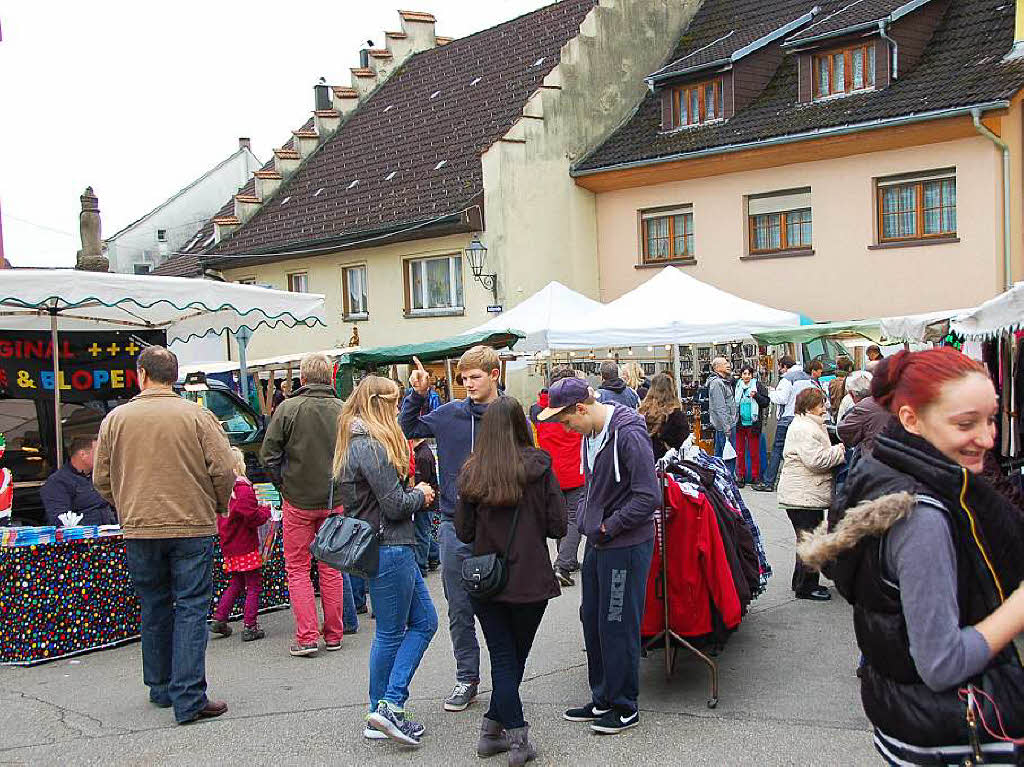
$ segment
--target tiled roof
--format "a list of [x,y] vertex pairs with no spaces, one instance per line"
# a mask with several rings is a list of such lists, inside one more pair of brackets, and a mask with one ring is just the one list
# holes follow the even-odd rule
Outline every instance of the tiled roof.
[[827,13],[820,14],[815,21],[789,38],[787,42],[795,43],[804,40],[811,39],[872,23],[886,18],[891,14],[904,8],[908,9],[923,4],[914,0],[852,0]]
[[332,242],[361,233],[421,223],[460,212],[483,191],[481,153],[508,131],[521,116],[525,104],[559,60],[561,47],[580,33],[578,28],[597,0],[563,0],[502,24],[415,55],[358,107],[321,149],[309,157],[286,183],[247,223],[212,249],[211,255],[270,252],[299,244]]
[[734,2],[713,20],[709,19],[707,25],[698,39],[706,39],[709,35],[727,28],[720,35],[709,42],[697,42],[685,37],[676,50],[676,54],[683,54],[650,76],[655,78],[692,71],[716,62],[727,60],[751,44],[776,32],[804,14],[809,14],[815,4],[809,0],[788,1],[773,4],[774,10],[763,19],[751,23],[747,2]]
[[[1024,60],[1003,61],[1013,44],[1015,5],[1007,0],[955,0],[945,15],[916,67],[903,73],[885,89],[815,103],[797,103],[797,57],[789,54],[765,89],[751,104],[726,121],[662,133],[660,93],[648,94],[631,118],[573,169],[579,172],[819,130],[1008,99],[1024,86]],[[745,7],[752,22],[760,23],[767,17],[777,22],[782,6],[791,14],[791,3],[777,0],[705,0],[680,45],[683,53],[720,36],[730,23],[721,18],[733,16],[740,5]],[[845,4],[825,2],[822,15],[827,15]]]
[[172,256],[150,272],[151,275],[162,276],[185,277],[197,277],[202,276],[203,270],[198,257],[195,255],[182,254]]

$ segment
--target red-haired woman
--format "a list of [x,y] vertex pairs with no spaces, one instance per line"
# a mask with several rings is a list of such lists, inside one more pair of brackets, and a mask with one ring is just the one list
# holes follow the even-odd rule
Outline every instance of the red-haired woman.
[[1020,763],[1024,755],[1015,744],[995,738],[991,732],[1024,738],[1024,658],[1012,640],[1024,630],[1024,589],[1020,588],[1024,559],[1024,516],[981,477],[987,451],[992,448],[998,411],[994,388],[983,367],[951,347],[920,352],[901,352],[881,362],[873,382],[872,395],[896,417],[877,440],[873,452],[856,463],[833,510],[843,518],[833,521],[831,534],[818,534],[799,548],[803,559],[816,567],[828,564],[839,591],[853,604],[857,640],[866,661],[862,674],[862,702],[875,728],[875,745],[890,764]]

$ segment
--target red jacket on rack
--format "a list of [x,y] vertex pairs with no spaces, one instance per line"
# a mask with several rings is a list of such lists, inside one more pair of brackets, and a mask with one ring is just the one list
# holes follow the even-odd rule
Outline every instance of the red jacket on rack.
[[667,519],[664,527],[668,582],[667,589],[661,587],[661,547],[656,545],[648,580],[646,605],[641,630],[642,636],[653,636],[664,629],[664,592],[668,595],[670,629],[682,637],[695,637],[709,634],[713,632],[712,602],[726,628],[733,629],[741,622],[741,607],[714,510],[702,493],[697,499],[685,493],[676,481],[668,478],[666,490]]

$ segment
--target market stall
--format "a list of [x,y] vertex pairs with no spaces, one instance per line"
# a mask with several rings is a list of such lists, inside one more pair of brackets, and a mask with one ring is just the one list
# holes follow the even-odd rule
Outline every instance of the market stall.
[[469,332],[429,342],[363,349],[343,355],[339,361],[336,379],[336,386],[339,396],[347,397],[360,377],[368,371],[398,379],[397,365],[414,365],[414,358],[421,361],[433,380],[435,389],[443,402],[465,397],[465,392],[456,380],[454,373],[454,364],[464,352],[477,345],[491,346],[497,350],[510,349],[526,335],[523,331],[505,328]]
[[[5,273],[0,285],[0,331],[5,351],[0,360],[0,427],[16,433],[0,466],[12,466],[15,510],[21,493],[37,491],[41,481],[20,482],[19,473],[43,460],[58,468],[66,451],[65,430],[79,427],[67,410],[68,400],[83,405],[83,412],[108,412],[120,399],[108,399],[109,387],[118,388],[121,399],[138,392],[134,360],[148,344],[187,340],[213,333],[252,331],[263,326],[324,325],[323,297],[213,281],[62,270],[16,270]],[[125,566],[123,545],[117,528],[50,528],[10,527],[0,537],[0,663],[34,663],[102,647],[132,638],[138,632],[138,612]],[[279,547],[268,555],[263,607],[270,608],[288,603]],[[52,419],[40,419],[35,404],[45,402]],[[101,334],[113,334],[107,346],[100,344]]]

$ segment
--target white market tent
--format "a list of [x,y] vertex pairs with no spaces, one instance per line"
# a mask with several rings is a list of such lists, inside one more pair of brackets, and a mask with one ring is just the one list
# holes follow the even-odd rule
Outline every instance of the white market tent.
[[656,344],[687,344],[734,341],[749,338],[752,330],[791,327],[800,323],[799,313],[779,310],[738,297],[687,275],[675,267],[667,266],[640,286],[609,303],[551,329],[547,335],[551,349],[578,349]]
[[[109,331],[164,330],[169,343],[214,334],[282,325],[286,327],[325,325],[324,296],[317,294],[302,294],[238,284],[185,278],[128,275],[60,269],[5,269],[0,275],[0,329],[19,331],[50,331],[53,349],[58,349],[60,331]],[[57,417],[57,445],[61,445],[60,386],[54,386],[54,401]],[[59,380],[60,354],[53,354],[54,379]],[[59,466],[62,452],[57,450],[57,461]]]
[[542,289],[513,308],[500,314],[469,332],[495,332],[504,331],[508,328],[516,328],[527,334],[525,338],[516,344],[516,351],[534,353],[549,349],[549,334],[552,328],[559,327],[578,317],[604,307],[604,305],[577,292],[556,281],[552,281]]
[[951,329],[967,338],[974,339],[984,339],[996,336],[1002,332],[1021,329],[1024,325],[1024,282],[1018,282],[1009,290],[954,318],[951,324]]

